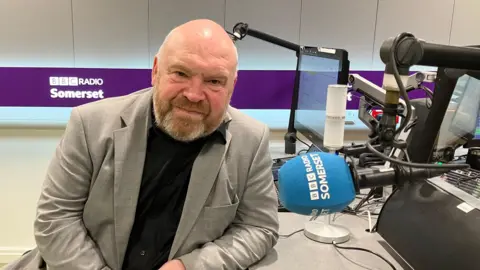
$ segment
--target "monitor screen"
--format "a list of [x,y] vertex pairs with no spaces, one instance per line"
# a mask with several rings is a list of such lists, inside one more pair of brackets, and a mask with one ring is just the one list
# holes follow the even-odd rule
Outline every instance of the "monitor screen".
[[327,90],[328,86],[332,84],[347,84],[346,79],[348,76],[348,66],[343,63],[346,60],[345,51],[341,50],[339,54],[333,54],[323,53],[316,51],[304,51],[299,54],[298,65],[298,96],[295,114],[295,129],[306,137],[319,148],[323,145],[323,137],[325,118]]
[[475,128],[477,125],[477,118],[480,107],[480,81],[477,79],[467,75],[464,75],[459,79],[452,95],[451,102],[452,103],[458,104],[451,121],[450,130],[457,136],[473,135]]
[[480,116],[478,116],[477,119],[476,128],[475,128],[473,140],[480,140]]
[[473,79],[471,80],[476,82],[476,86],[475,90],[477,94],[477,100],[473,100],[470,102],[477,102],[475,103],[477,110],[477,115],[473,114],[471,118],[473,118],[472,120],[474,128],[472,136],[472,138],[467,142],[466,147],[480,147],[480,96],[480,80],[479,80],[475,78],[471,78]]
[[451,157],[450,155],[446,155],[445,152],[451,153],[457,148],[463,145],[474,137],[477,130],[480,107],[480,80],[468,75],[464,75],[458,79],[440,128],[433,154],[434,161],[448,161]]

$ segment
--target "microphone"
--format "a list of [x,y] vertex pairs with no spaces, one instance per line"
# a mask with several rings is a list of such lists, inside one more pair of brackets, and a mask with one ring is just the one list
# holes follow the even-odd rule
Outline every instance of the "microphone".
[[321,152],[312,152],[300,155],[287,161],[279,170],[278,175],[278,183],[279,197],[280,201],[285,208],[291,212],[306,215],[317,215],[328,214],[342,211],[355,199],[355,195],[360,189],[393,185],[401,186],[404,182],[411,181],[415,181],[441,175],[452,170],[447,168],[430,169],[399,167],[380,169],[363,168],[358,170],[350,167],[343,157],[331,153]]
[[345,121],[347,102],[347,95],[348,85],[329,85],[327,89],[326,110],[326,114],[324,130],[324,137],[323,141],[324,147],[331,151],[335,151],[341,149],[344,145],[344,137]]
[[279,198],[283,206],[291,212],[304,215],[321,214],[327,214],[341,211],[351,203],[355,199],[356,191],[354,187],[354,181],[348,165],[343,158],[337,155],[324,152],[311,152],[309,153],[300,155],[287,161],[285,164],[280,167],[278,174],[278,180]]

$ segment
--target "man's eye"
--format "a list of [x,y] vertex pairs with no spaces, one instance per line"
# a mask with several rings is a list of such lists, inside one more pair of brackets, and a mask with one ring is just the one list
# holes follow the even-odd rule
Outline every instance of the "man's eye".
[[221,79],[209,79],[207,82],[212,85],[218,86],[225,85],[226,81],[225,83],[225,80]]
[[176,74],[176,75],[180,77],[187,77],[187,76],[184,72],[178,71],[174,73]]

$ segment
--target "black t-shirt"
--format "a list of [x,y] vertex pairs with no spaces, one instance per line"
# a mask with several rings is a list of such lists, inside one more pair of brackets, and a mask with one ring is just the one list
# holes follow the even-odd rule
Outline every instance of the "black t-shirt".
[[188,143],[177,141],[153,125],[149,131],[146,155],[135,218],[123,264],[123,270],[150,269],[158,269],[167,262],[170,251],[182,213],[193,164],[206,141],[215,136],[224,135],[221,129],[207,137]]

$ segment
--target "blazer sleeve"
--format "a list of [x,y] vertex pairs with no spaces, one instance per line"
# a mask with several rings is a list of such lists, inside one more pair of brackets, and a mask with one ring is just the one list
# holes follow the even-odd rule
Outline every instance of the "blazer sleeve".
[[47,170],[46,176],[38,203],[36,217],[34,224],[34,233],[37,247],[43,259],[50,270],[68,270],[75,269],[82,270],[109,269],[106,265],[101,254],[93,240],[89,236],[82,220],[83,209],[89,193],[92,171],[92,164],[85,136],[84,127],[78,109],[74,108],[72,112],[64,134],[57,147],[53,158]]
[[254,158],[251,162],[251,165],[245,190],[239,205],[235,219],[222,237],[212,242],[207,243],[200,248],[193,251],[178,258],[182,261],[187,270],[212,270],[223,269],[227,270],[242,269],[246,269],[253,264],[259,261],[276,245],[279,236],[278,233],[279,226],[278,217],[278,198],[274,187],[272,171],[272,161],[269,150],[269,129],[265,126],[263,135]]

